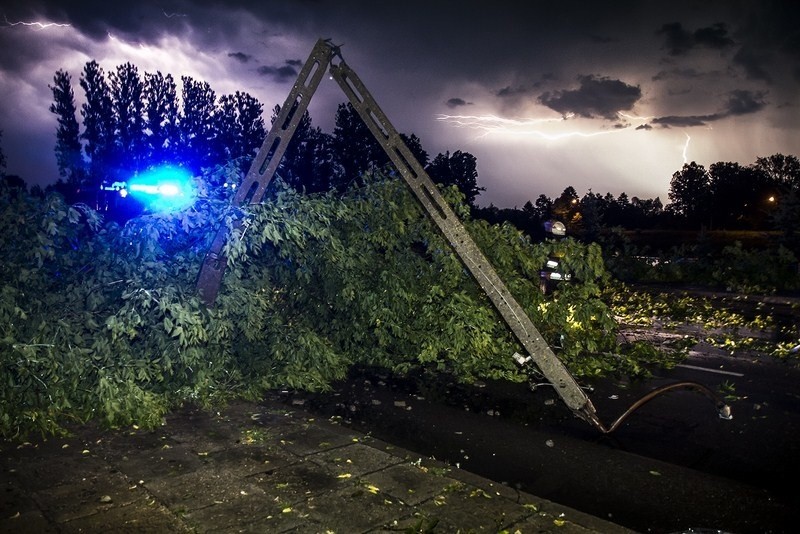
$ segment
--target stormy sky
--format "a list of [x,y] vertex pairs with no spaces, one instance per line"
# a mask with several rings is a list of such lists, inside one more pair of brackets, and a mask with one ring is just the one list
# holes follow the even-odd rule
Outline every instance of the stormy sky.
[[[140,0],[130,5],[100,0],[2,2],[0,6],[0,123],[8,174],[18,174],[31,184],[50,184],[58,177],[54,153],[56,117],[48,111],[54,72],[62,68],[72,75],[78,106],[83,96],[77,81],[86,62],[95,59],[107,73],[129,61],[142,73],[158,71],[208,81],[218,96],[244,90],[263,102],[266,122],[274,105],[283,103],[300,68],[318,38],[331,38],[400,132],[417,134],[431,157],[443,151],[466,150],[477,157],[480,185],[486,188],[477,203],[513,208],[544,194],[554,198],[569,184],[581,195],[589,191],[667,200],[670,177],[688,161],[707,166],[720,160],[751,164],[758,156],[800,154],[800,3],[792,1],[705,0],[660,2],[636,0],[551,2],[483,1],[244,0],[221,2],[202,0]],[[334,81],[325,78],[309,109],[315,125],[330,133],[337,104],[346,100]]]

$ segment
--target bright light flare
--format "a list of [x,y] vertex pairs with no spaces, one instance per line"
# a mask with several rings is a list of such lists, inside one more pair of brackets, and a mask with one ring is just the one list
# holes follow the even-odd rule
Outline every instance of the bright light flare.
[[130,187],[131,192],[138,192],[153,195],[159,195],[167,197],[172,197],[177,196],[182,192],[178,185],[172,183],[155,185],[134,183]]
[[131,178],[128,182],[128,192],[135,198],[140,201],[153,211],[174,211],[184,209],[194,202],[196,194],[193,177],[186,169],[172,166],[165,166],[152,169],[138,176]]

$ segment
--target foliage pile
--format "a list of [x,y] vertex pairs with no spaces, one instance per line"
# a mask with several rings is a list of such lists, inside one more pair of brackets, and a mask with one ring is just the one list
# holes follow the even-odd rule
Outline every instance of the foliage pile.
[[[235,214],[220,189],[203,189],[203,184],[220,182],[220,176],[205,176],[199,185],[201,197],[190,210],[172,214],[148,214],[129,221],[123,228],[115,223],[102,224],[96,213],[83,205],[67,205],[57,193],[38,199],[19,189],[4,189],[0,197],[0,241],[4,258],[0,296],[0,433],[7,438],[35,431],[57,432],[70,420],[100,419],[109,425],[156,425],[169,408],[186,400],[210,406],[235,396],[254,398],[274,387],[319,389],[344,376],[350,366],[359,363],[382,366],[400,373],[421,368],[449,372],[464,382],[480,378],[526,379],[510,357],[519,347],[457,259],[398,180],[380,176],[343,195],[303,195],[279,185],[265,204],[246,209],[243,226],[234,231],[225,248],[230,263],[215,307],[205,308],[196,296],[195,280],[209,241],[221,220],[232,228]],[[641,369],[629,358],[616,356],[616,322],[599,296],[607,278],[599,248],[569,239],[534,244],[515,228],[467,220],[468,229],[551,344],[575,374],[581,377]],[[538,271],[552,253],[559,253],[576,280],[545,297],[538,288]],[[468,220],[468,210],[456,188],[444,192],[461,216]]]
[[[790,307],[781,313],[776,313],[775,304],[758,299],[752,301],[739,295],[691,293],[683,290],[661,290],[652,287],[635,290],[619,282],[613,282],[604,291],[605,299],[623,328],[652,327],[657,324],[659,330],[692,332],[681,342],[691,347],[701,341],[725,350],[732,356],[757,353],[788,360],[797,360],[797,342],[800,337],[800,324],[797,320],[800,303],[783,304]],[[701,332],[701,339],[695,338]]]

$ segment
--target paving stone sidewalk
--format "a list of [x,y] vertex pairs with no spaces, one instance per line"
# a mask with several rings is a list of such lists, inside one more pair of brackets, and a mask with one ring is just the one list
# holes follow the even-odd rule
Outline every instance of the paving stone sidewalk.
[[418,532],[443,533],[496,532],[622,533],[629,531],[617,525],[541,499],[347,429],[335,420],[319,419],[300,408],[269,400],[258,403],[237,402],[214,414],[188,407],[169,414],[164,425],[154,432],[135,429],[105,431],[93,426],[76,427],[73,437],[47,439],[24,444],[0,443],[0,533],[147,532],[359,533]]

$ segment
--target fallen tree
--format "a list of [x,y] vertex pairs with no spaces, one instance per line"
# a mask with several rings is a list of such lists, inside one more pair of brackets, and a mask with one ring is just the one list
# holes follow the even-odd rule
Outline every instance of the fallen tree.
[[[521,381],[529,379],[510,357],[519,347],[454,254],[398,180],[379,175],[342,195],[303,195],[277,184],[265,203],[247,208],[244,225],[233,230],[225,250],[230,265],[215,306],[206,309],[195,292],[195,279],[216,225],[233,223],[227,189],[205,187],[222,181],[219,176],[198,178],[199,198],[190,209],[170,214],[147,213],[121,226],[103,221],[86,205],[67,205],[61,196],[33,197],[18,189],[3,189],[0,195],[0,239],[4,260],[0,272],[0,368],[0,433],[8,439],[32,432],[59,433],[68,422],[99,419],[108,425],[156,426],[170,407],[189,401],[212,407],[236,396],[253,399],[273,388],[324,389],[355,364],[379,366],[400,374],[422,369],[448,373],[467,382],[485,377]],[[617,324],[600,294],[608,279],[599,247],[568,239],[534,243],[513,227],[469,220],[468,209],[455,188],[442,191],[507,285],[572,372],[580,379],[614,372],[641,373],[645,362],[671,357],[639,346],[627,356],[616,340]],[[559,254],[573,279],[546,296],[539,289],[539,270],[551,254]]]

